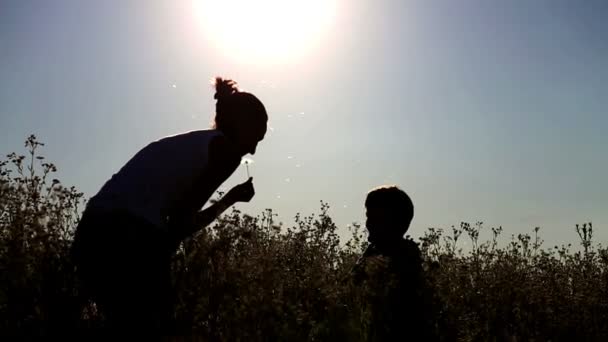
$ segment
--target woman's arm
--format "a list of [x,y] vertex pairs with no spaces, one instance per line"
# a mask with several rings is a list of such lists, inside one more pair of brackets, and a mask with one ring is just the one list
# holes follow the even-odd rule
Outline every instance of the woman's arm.
[[215,203],[203,210],[196,212],[189,220],[180,222],[174,233],[175,238],[180,241],[188,237],[207,226],[223,213],[227,209],[238,202],[249,202],[255,193],[251,177],[247,181],[232,188],[228,193]]
[[236,154],[231,145],[222,135],[213,139],[209,146],[209,156],[208,165],[199,179],[199,184],[194,184],[189,195],[185,195],[180,204],[176,205],[174,212],[170,215],[172,235],[178,242],[190,236],[211,223],[227,209],[237,202],[248,202],[255,194],[251,178],[246,182],[236,186],[217,202],[203,210],[198,210],[205,204],[197,202],[196,198],[200,198],[200,193],[212,194],[233,172],[240,163],[240,156]]

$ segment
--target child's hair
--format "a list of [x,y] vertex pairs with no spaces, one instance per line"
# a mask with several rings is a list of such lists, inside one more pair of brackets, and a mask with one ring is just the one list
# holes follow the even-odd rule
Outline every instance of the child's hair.
[[384,185],[375,188],[369,191],[366,198],[365,203],[365,208],[373,208],[382,207],[388,209],[394,215],[393,218],[396,222],[402,223],[398,226],[403,230],[399,233],[405,234],[409,228],[409,226],[414,215],[414,206],[412,201],[405,191],[394,185]]
[[214,128],[221,130],[228,135],[232,134],[236,126],[240,124],[265,124],[268,119],[265,107],[259,99],[251,93],[240,91],[237,82],[231,79],[227,79],[220,77],[214,77],[213,82],[216,92],[214,96],[216,100],[216,113],[214,121]]

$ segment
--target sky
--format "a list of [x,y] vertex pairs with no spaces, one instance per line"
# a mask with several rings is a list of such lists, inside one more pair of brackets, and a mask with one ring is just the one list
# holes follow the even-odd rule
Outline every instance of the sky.
[[[411,194],[416,210],[410,233],[416,238],[428,227],[449,227],[464,222],[484,221],[486,227],[501,226],[506,237],[540,227],[546,246],[577,241],[574,224],[593,221],[598,242],[608,242],[608,133],[608,2],[600,0],[427,1],[384,0],[268,1],[233,2],[229,9],[205,0],[163,1],[1,0],[0,5],[0,154],[23,151],[23,140],[32,133],[47,144],[41,152],[59,167],[59,178],[90,196],[137,151],[156,138],[209,127],[214,114],[213,92],[208,81],[215,75],[230,77],[262,100],[269,113],[269,133],[254,156],[250,170],[257,191],[253,201],[236,207],[254,216],[271,207],[285,225],[293,225],[293,215],[319,213],[320,201],[326,201],[343,237],[352,222],[364,222],[364,199],[368,190],[381,184],[396,184]],[[224,191],[247,178],[243,166],[221,187]]]

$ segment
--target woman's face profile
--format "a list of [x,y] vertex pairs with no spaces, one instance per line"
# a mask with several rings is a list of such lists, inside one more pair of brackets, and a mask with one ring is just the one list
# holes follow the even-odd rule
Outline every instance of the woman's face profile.
[[267,122],[265,121],[261,123],[249,125],[243,125],[240,130],[240,134],[238,134],[237,143],[239,149],[243,155],[249,154],[254,155],[256,151],[258,143],[264,139],[267,129]]

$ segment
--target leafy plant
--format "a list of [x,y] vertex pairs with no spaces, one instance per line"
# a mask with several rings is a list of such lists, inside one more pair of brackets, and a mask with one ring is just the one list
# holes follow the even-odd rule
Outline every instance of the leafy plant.
[[[380,282],[364,287],[353,284],[351,272],[366,246],[365,235],[360,225],[353,224],[350,239],[341,243],[327,203],[321,202],[320,214],[307,216],[297,215],[290,226],[278,224],[271,208],[254,217],[235,210],[221,217],[212,225],[181,245],[173,260],[173,273],[176,295],[174,315],[176,334],[198,336],[200,340],[302,341],[337,340],[362,341],[367,339],[373,312],[369,299],[385,286]],[[571,245],[544,248],[538,226],[531,233],[513,236],[504,247],[500,246],[502,227],[491,228],[491,241],[479,241],[483,222],[472,224],[464,222],[449,229],[429,228],[420,240],[426,280],[433,299],[430,310],[434,313],[432,325],[443,341],[493,341],[512,340],[540,341],[607,340],[608,333],[608,249],[592,242],[594,226],[590,223],[575,226],[582,249],[573,249]],[[9,154],[0,166],[0,334],[6,336],[44,336],[95,328],[103,325],[103,319],[79,292],[69,255],[70,246],[84,196],[73,187],[66,187],[52,177],[57,168],[37,154],[43,144],[31,135],[26,141],[27,155]],[[463,239],[471,242],[466,251],[462,248]]]

